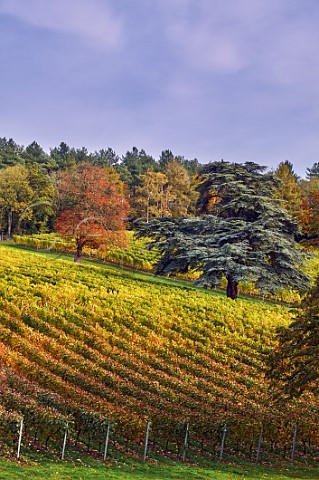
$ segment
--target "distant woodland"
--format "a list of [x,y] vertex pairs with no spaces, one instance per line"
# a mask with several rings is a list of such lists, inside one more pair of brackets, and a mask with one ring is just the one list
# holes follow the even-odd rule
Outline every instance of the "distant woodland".
[[[199,214],[198,203],[198,187],[201,182],[201,172],[204,166],[196,159],[187,159],[180,155],[176,155],[165,149],[157,160],[142,149],[133,148],[121,157],[111,148],[102,149],[91,153],[84,147],[77,149],[69,146],[63,142],[48,153],[35,141],[26,147],[19,145],[11,138],[0,138],[0,232],[10,238],[14,233],[27,234],[51,232],[55,230],[56,220],[61,204],[61,196],[58,190],[59,179],[64,172],[70,171],[83,162],[106,170],[113,175],[112,183],[121,182],[122,195],[129,204],[129,208],[126,212],[128,219],[141,219],[147,221],[154,218],[171,217],[191,217]],[[275,196],[299,224],[302,238],[316,244],[319,227],[319,162],[307,168],[306,179],[299,179],[294,170],[293,165],[288,161],[282,161],[273,173],[280,180]],[[207,212],[212,207],[208,201]],[[215,202],[213,195],[210,201]]]

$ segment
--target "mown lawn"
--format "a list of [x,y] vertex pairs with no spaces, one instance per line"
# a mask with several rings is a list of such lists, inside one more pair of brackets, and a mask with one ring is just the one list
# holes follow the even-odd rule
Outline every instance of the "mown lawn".
[[182,465],[171,462],[163,464],[153,464],[130,461],[103,465],[92,460],[78,458],[71,462],[64,462],[42,458],[39,462],[32,459],[24,459],[19,463],[15,461],[0,460],[0,480],[30,480],[100,480],[104,479],[115,480],[206,480],[234,480],[238,479],[255,480],[286,480],[290,479],[299,480],[314,480],[319,478],[319,468],[304,468],[288,466],[284,467],[275,467],[253,466],[245,464],[229,465],[214,464],[210,467],[201,468],[196,466]]

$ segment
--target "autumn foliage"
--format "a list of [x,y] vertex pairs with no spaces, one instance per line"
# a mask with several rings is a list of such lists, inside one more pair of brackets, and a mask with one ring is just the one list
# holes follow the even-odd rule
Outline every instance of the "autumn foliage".
[[319,211],[319,190],[313,190],[308,192],[307,192],[303,199],[302,198],[300,217],[300,221],[303,231],[310,239],[310,243],[313,245],[318,245],[318,233]]
[[63,171],[58,181],[58,187],[60,199],[60,209],[56,224],[56,231],[63,237],[68,239],[73,238],[76,245],[75,262],[79,262],[85,245],[95,248],[108,248],[112,246],[125,246],[126,240],[124,221],[128,214],[129,206],[124,194],[125,190],[124,185],[119,179],[117,173],[86,163],[81,163],[71,170]]

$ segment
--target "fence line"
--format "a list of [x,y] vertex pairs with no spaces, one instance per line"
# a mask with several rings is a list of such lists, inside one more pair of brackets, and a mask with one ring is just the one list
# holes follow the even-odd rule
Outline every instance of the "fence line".
[[[246,454],[246,458],[259,463],[261,457],[270,459],[276,455],[277,461],[280,456],[285,458],[287,442],[291,444],[291,455],[290,460],[291,464],[295,463],[296,453],[304,456],[305,440],[299,425],[295,424],[292,431],[288,424],[284,432],[286,436],[281,440],[272,436],[268,431],[268,439],[265,429],[261,427],[258,434],[256,430],[251,440],[252,444],[250,455]],[[199,451],[204,456],[213,454],[210,450],[204,448],[196,437],[196,429],[192,430],[189,422],[175,428],[175,440],[172,433],[170,438],[156,435],[156,442],[151,436],[151,422],[147,421],[144,442],[140,442],[143,446],[142,458],[145,462],[149,454],[149,447],[150,443],[159,445],[169,443],[178,446],[179,441],[182,448],[180,457],[182,461],[186,461],[186,455],[191,458],[191,450],[194,453]],[[247,447],[247,442],[243,441],[240,448],[238,444],[238,439],[235,426],[224,422],[215,433],[217,452],[219,461],[223,460],[226,453],[228,457],[236,457],[236,453],[243,453]],[[21,455],[22,437],[25,439],[23,443],[30,449],[35,442],[36,434],[33,442],[29,441],[32,430],[38,428],[22,419],[16,420],[17,444],[17,458],[20,459]],[[61,460],[65,459],[67,441],[70,448],[77,446],[77,439],[76,430],[72,431],[72,426],[68,421],[65,425],[61,456]],[[110,439],[111,425],[109,420],[104,431],[104,450],[103,459],[105,462],[108,452]],[[312,454],[312,460],[319,460],[319,435],[311,447],[309,438],[308,456]],[[124,436],[116,437],[116,429],[111,428],[115,433],[116,442],[131,442],[132,451],[140,448],[134,439],[129,440]],[[100,429],[95,438],[91,433],[87,438],[96,444],[103,445],[102,433]],[[55,438],[52,434],[52,440],[56,446],[61,440],[61,429],[55,432]],[[5,441],[5,436],[2,432],[0,439]],[[12,432],[12,421],[8,422],[11,426],[8,430]],[[43,447],[47,448],[47,441],[43,443]],[[167,447],[165,455],[170,455]],[[254,459],[252,451],[257,451]],[[41,444],[41,440],[37,438],[37,442]],[[163,453],[164,446],[159,451]],[[81,442],[85,445],[85,439]],[[252,447],[256,444],[256,450]],[[236,437],[237,439],[237,451],[236,448]],[[303,452],[300,451],[303,446]]]

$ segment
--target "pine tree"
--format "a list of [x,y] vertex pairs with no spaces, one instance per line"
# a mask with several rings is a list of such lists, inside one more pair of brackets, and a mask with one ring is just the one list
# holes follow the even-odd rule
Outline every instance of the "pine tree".
[[299,313],[294,321],[286,328],[281,329],[278,336],[278,346],[276,347],[269,360],[270,366],[269,376],[277,381],[280,380],[284,390],[291,395],[300,395],[305,389],[312,390],[318,395],[319,387],[319,280],[318,276],[315,286],[312,289],[302,301],[300,306]]
[[8,138],[4,137],[0,139],[0,168],[5,168],[9,166],[15,166],[13,165],[23,164],[23,159],[21,155],[23,151],[23,147],[16,144],[12,138],[6,139]]
[[152,237],[154,241],[152,245],[157,247],[162,255],[157,267],[157,274],[168,274],[174,272],[185,272],[192,268],[202,273],[196,283],[208,287],[217,286],[225,276],[227,280],[226,295],[233,299],[237,298],[239,282],[254,281],[257,287],[264,292],[273,292],[282,288],[307,288],[309,279],[300,269],[304,257],[300,249],[295,248],[294,237],[299,228],[288,212],[279,207],[273,196],[279,181],[270,173],[263,173],[265,168],[251,162],[243,164],[231,163],[221,161],[204,166],[201,174],[202,182],[199,187],[200,195],[198,202],[199,210],[206,211],[211,196],[216,199],[210,213],[197,218],[159,219],[139,226],[139,235]]
[[315,162],[311,168],[307,168],[306,173],[306,175],[308,179],[317,178],[319,177],[319,162]]
[[49,172],[56,169],[56,164],[54,160],[47,154],[45,152],[42,148],[38,143],[34,141],[29,145],[26,148],[23,152],[22,155],[25,165],[36,164],[45,172]]
[[75,149],[68,146],[65,142],[61,142],[59,147],[55,147],[50,150],[50,157],[54,163],[56,170],[61,169],[61,170],[69,168],[74,167],[76,163],[76,158]]
[[156,171],[156,162],[154,158],[146,153],[143,149],[139,151],[136,147],[132,147],[132,151],[128,151],[125,156],[123,156],[120,164],[116,165],[116,169],[119,173],[121,177],[121,180],[127,184],[129,188],[132,198],[135,194],[136,188],[142,184],[141,175],[146,173],[149,169]]

